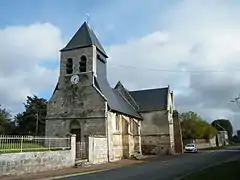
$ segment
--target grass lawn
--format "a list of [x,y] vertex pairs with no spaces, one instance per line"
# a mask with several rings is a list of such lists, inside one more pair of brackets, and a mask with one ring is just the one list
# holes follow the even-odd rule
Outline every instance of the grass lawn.
[[[1,143],[0,146],[0,154],[3,153],[8,153],[21,152],[21,144],[19,143]],[[23,143],[22,146],[22,152],[36,151],[47,150],[47,148],[38,144],[30,143]]]
[[181,179],[182,180],[239,180],[240,168],[240,161],[232,161],[234,162],[230,162],[224,163],[220,165],[209,168],[206,169],[195,173],[193,173],[186,177]]
[[[21,144],[19,143],[0,143],[0,154],[11,153],[17,153],[21,152]],[[49,151],[49,147],[41,145],[42,144],[37,144],[24,142],[22,146],[22,152],[36,152]],[[58,147],[60,148],[55,147],[51,147],[50,150],[52,151],[63,150],[67,150],[71,148],[64,148]]]

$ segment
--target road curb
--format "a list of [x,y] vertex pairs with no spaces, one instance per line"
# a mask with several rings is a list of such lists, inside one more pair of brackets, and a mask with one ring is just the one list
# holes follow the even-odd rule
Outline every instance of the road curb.
[[102,171],[112,170],[110,169],[103,169],[101,170],[96,170],[88,171],[77,173],[76,173],[65,175],[52,177],[39,179],[37,180],[52,180],[65,178],[72,177],[80,175],[90,174],[98,172],[104,172]]
[[77,176],[82,175],[90,174],[100,172],[111,170],[124,167],[132,166],[145,163],[145,161],[138,161],[140,162],[136,162],[134,163],[121,165],[110,168],[105,168],[92,170],[88,170],[81,172],[67,174],[65,175],[55,176],[44,178],[40,178],[35,180],[51,180],[60,179],[64,178]]

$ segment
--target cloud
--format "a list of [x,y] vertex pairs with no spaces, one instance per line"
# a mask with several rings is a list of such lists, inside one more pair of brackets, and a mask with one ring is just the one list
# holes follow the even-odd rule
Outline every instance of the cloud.
[[0,103],[4,106],[8,108],[13,112],[17,112],[21,110],[22,104],[26,99],[26,95],[39,94],[47,90],[52,90],[57,82],[58,72],[58,68],[56,69],[48,67],[48,63],[58,61],[58,51],[63,45],[60,29],[52,24],[46,23],[37,23],[26,26],[11,26],[0,29],[0,85]]
[[[110,57],[108,65],[108,73],[110,82],[113,86],[117,80],[121,80],[128,89],[137,89],[159,87],[170,85],[175,93],[175,98],[176,108],[182,111],[194,110],[198,112],[205,118],[210,121],[223,117],[231,119],[235,129],[240,128],[240,109],[234,104],[229,101],[239,94],[240,75],[240,71],[237,71],[237,67],[240,67],[240,34],[239,36],[240,26],[238,22],[240,14],[235,7],[235,5],[224,1],[213,1],[206,3],[203,1],[192,1],[186,0],[177,4],[163,14],[161,18],[156,18],[156,23],[160,23],[165,24],[161,29],[141,37],[137,37],[123,44],[116,44],[108,47],[108,53]],[[193,70],[193,72],[178,72],[185,70]],[[131,68],[125,66],[134,66],[139,68]],[[152,69],[160,69],[155,71]]]
[[[180,111],[194,110],[210,121],[216,118],[223,117],[231,119],[235,129],[240,128],[240,110],[235,104],[228,102],[239,94],[240,74],[236,69],[240,66],[240,26],[238,22],[240,17],[239,6],[229,1],[182,0],[169,6],[161,6],[156,0],[153,8],[142,3],[137,6],[134,5],[135,9],[128,12],[124,3],[121,5],[112,3],[115,7],[112,12],[106,13],[104,18],[105,27],[101,21],[97,29],[106,32],[107,36],[101,33],[100,39],[116,40],[122,44],[112,44],[107,48],[107,52],[110,57],[108,61],[108,76],[112,86],[120,79],[128,89],[138,89],[170,86],[174,90],[176,107]],[[49,23],[36,23],[26,26],[11,26],[0,29],[0,103],[12,111],[18,112],[27,95],[34,93],[39,94],[52,91],[57,81],[59,69],[51,68],[49,64],[59,62],[59,49],[63,47],[63,42],[61,32],[59,28]],[[124,38],[134,34],[138,34],[124,43]],[[143,13],[147,8],[152,9],[150,13],[150,17]],[[196,72],[182,72],[185,70],[192,70]],[[159,6],[165,7],[159,12]],[[131,28],[126,24],[131,23]],[[105,7],[101,12],[105,12]],[[207,72],[197,72],[204,70]],[[111,19],[106,21],[107,17]]]

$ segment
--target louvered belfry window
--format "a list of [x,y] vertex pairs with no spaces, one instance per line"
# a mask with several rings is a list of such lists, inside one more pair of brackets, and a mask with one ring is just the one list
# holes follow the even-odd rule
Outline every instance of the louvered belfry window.
[[79,71],[82,72],[86,72],[86,67],[87,59],[85,55],[81,56],[81,58],[79,64]]
[[68,58],[66,64],[66,73],[68,74],[72,74],[73,72],[73,62],[71,58]]

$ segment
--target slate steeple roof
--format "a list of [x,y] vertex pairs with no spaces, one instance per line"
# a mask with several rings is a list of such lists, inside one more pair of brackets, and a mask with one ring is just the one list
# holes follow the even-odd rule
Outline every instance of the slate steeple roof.
[[75,34],[69,42],[61,51],[65,51],[79,48],[83,47],[87,47],[93,45],[95,45],[98,50],[106,57],[108,57],[103,47],[100,43],[98,39],[92,30],[86,22],[85,21]]

